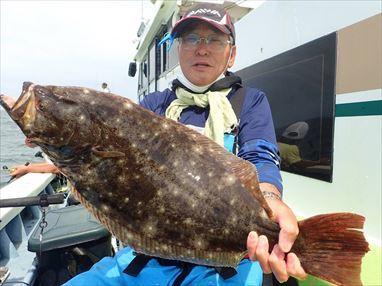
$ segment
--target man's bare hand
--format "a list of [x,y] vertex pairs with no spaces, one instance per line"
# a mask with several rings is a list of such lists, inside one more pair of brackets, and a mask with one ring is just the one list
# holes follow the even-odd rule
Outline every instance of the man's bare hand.
[[273,211],[274,219],[279,225],[281,229],[279,236],[279,242],[273,248],[271,253],[269,253],[269,245],[267,237],[263,235],[258,236],[256,232],[253,231],[248,234],[247,244],[248,254],[250,259],[259,261],[264,273],[269,273],[273,272],[276,278],[280,282],[286,282],[290,276],[300,279],[304,279],[308,276],[302,267],[297,256],[293,253],[288,253],[291,249],[294,242],[299,232],[298,227],[297,220],[290,208],[285,203],[280,200],[271,199],[267,199],[268,204]]

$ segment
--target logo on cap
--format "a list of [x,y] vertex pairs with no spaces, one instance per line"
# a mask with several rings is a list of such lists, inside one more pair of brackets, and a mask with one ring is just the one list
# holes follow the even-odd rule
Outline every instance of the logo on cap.
[[209,14],[207,13],[211,14],[216,15],[220,17],[221,17],[221,14],[216,10],[209,9],[205,9],[201,8],[202,9],[195,10],[190,12],[187,16],[187,17],[192,16],[198,14]]

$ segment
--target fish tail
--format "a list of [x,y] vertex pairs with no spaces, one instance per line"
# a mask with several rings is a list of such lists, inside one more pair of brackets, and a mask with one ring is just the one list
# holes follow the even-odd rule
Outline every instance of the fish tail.
[[356,214],[348,213],[334,213],[332,214],[318,215],[299,222],[300,234],[295,246],[292,250],[300,259],[302,266],[307,273],[337,285],[362,285],[360,275],[362,258],[369,249],[368,244],[362,231],[365,219],[364,217]]

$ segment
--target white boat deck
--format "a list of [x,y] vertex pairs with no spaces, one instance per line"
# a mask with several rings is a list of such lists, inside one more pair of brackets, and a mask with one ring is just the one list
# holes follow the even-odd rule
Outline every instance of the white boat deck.
[[[31,285],[35,278],[36,265],[35,254],[27,250],[28,243],[28,239],[32,232],[36,227],[41,216],[41,212],[38,206],[29,206],[31,207],[0,208],[0,266],[7,268],[10,272],[7,282],[12,283],[12,285]],[[29,173],[0,189],[0,199],[21,198],[31,196],[36,196],[43,192],[49,193],[53,190],[49,184],[56,175],[51,174]]]

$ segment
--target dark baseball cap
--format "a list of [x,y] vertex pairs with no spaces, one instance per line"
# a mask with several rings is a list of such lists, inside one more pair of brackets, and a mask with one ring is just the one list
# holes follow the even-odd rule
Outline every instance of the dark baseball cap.
[[213,26],[222,32],[232,37],[235,45],[235,30],[231,18],[229,14],[222,5],[207,3],[197,3],[189,8],[184,15],[180,20],[176,22],[172,30],[171,35],[175,38],[180,36],[184,31],[184,30],[191,21],[202,21],[207,23]]

